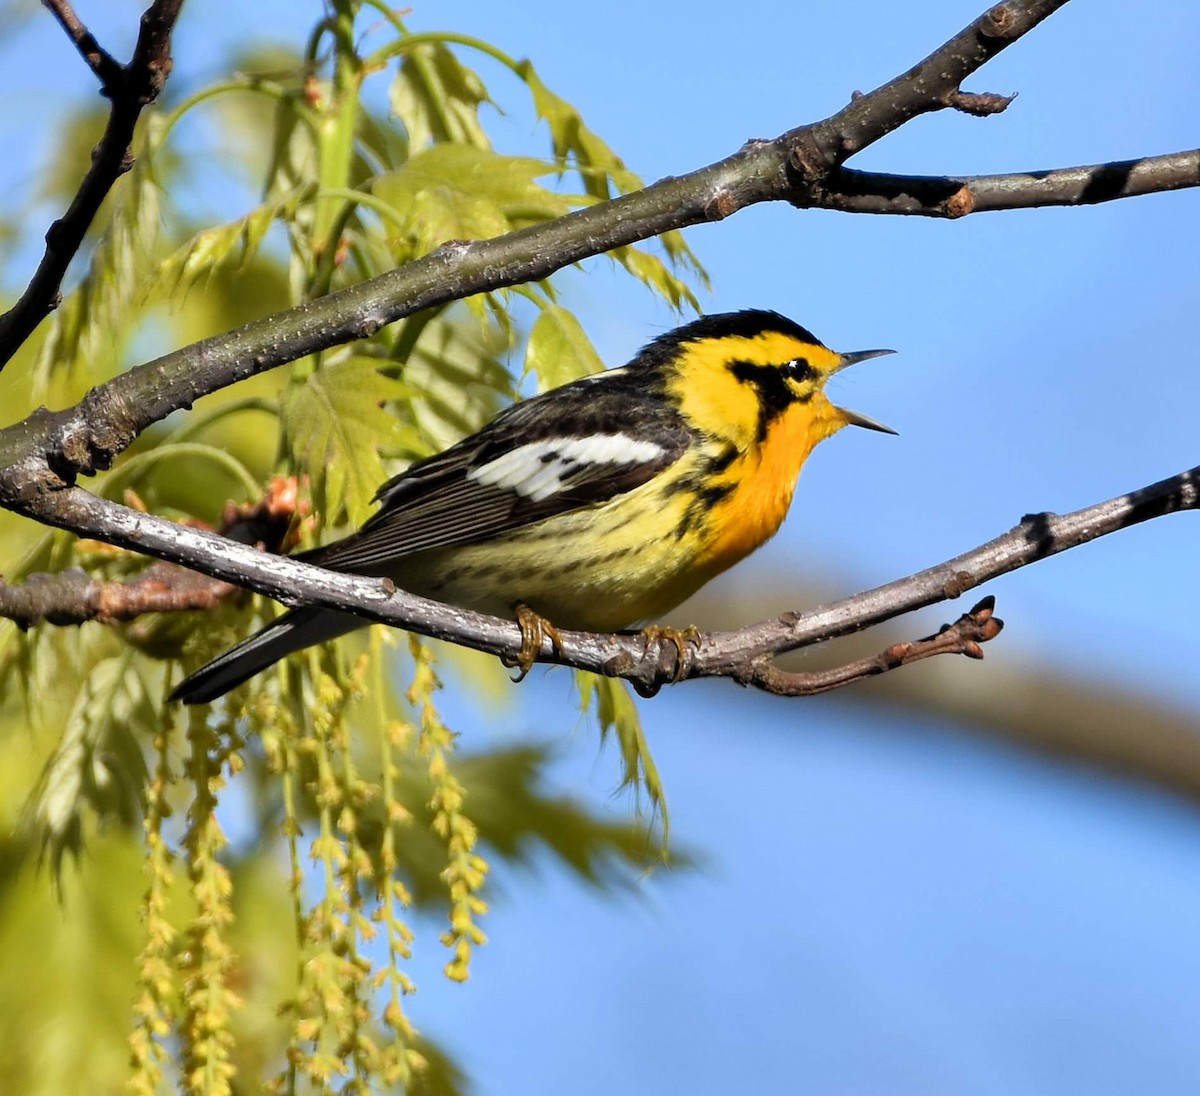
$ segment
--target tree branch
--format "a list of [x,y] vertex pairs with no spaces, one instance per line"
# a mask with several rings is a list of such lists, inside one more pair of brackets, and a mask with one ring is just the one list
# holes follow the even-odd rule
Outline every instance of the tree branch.
[[981,644],[995,638],[1003,628],[1003,621],[994,616],[995,599],[988,595],[953,624],[944,626],[935,634],[913,642],[893,644],[881,653],[823,671],[793,672],[781,670],[766,658],[751,663],[744,677],[736,677],[742,684],[753,685],[771,694],[790,697],[809,696],[833,690],[923,659],[943,654],[961,654],[974,659],[984,658]]
[[1003,535],[951,559],[904,578],[803,613],[789,615],[733,632],[711,634],[711,649],[701,644],[688,676],[737,676],[738,669],[765,655],[777,654],[856,632],[908,612],[957,597],[987,581],[1104,536],[1171,513],[1200,509],[1200,465],[1151,485],[1063,515],[1046,512],[1028,515]]
[[[205,575],[190,568],[159,560],[131,579],[119,581],[96,580],[79,568],[60,573],[33,573],[22,584],[8,585],[0,575],[0,617],[12,619],[23,631],[44,621],[57,625],[75,625],[94,620],[107,623],[132,620],[144,614],[209,609],[223,600],[242,591],[242,587]],[[298,538],[295,519],[305,511],[298,507],[297,483],[293,477],[276,477],[260,501],[239,506],[227,504],[218,532],[240,544],[251,545],[269,552],[285,552],[294,548]]]
[[128,621],[147,613],[210,609],[241,588],[177,565],[156,561],[130,581],[98,581],[79,569],[53,574],[34,574],[22,584],[9,585],[0,577],[0,615],[14,621],[23,631],[42,622],[58,625],[75,625],[94,620],[103,623]]
[[68,0],[42,0],[43,4],[56,19],[70,38],[85,61],[99,79],[102,86],[102,94],[110,95],[113,88],[118,87],[123,77],[123,72],[121,64],[101,47],[95,38],[78,17]]
[[826,208],[845,212],[928,216],[954,219],[972,213],[1022,208],[1087,205],[1154,193],[1200,186],[1200,149],[1094,165],[1030,172],[980,176],[908,176],[840,169],[827,175],[819,186],[798,186],[791,203],[802,208]]
[[131,143],[141,110],[157,98],[171,70],[170,35],[183,0],[155,0],[142,16],[138,41],[129,65],[121,66],[99,44],[75,14],[68,0],[44,0],[102,83],[102,92],[112,103],[105,131],[93,152],[92,162],[67,210],[46,232],[46,250],[27,288],[15,305],[0,317],[0,370],[5,366],[46,316],[60,304],[62,280],[99,208],[117,179],[133,165]]
[[[855,632],[919,608],[952,599],[990,579],[1119,530],[1174,512],[1200,508],[1200,466],[1155,484],[1065,515],[1046,513],[1028,515],[1008,533],[937,566],[836,602],[732,631],[708,633],[681,647],[669,638],[639,634],[607,635],[562,631],[559,645],[546,638],[537,660],[627,679],[642,695],[651,695],[666,683],[697,677],[727,677],[768,690],[783,679],[767,665],[773,656]],[[398,591],[390,581],[327,571],[289,557],[272,555],[201,530],[179,525],[94,496],[77,487],[39,494],[17,509],[26,516],[170,562],[180,563],[290,604],[302,602],[340,610],[513,660],[521,649],[521,633],[515,623]],[[885,652],[877,670],[841,671],[850,680],[915,660]],[[1000,629],[981,617],[973,634],[959,621],[963,639],[984,642]],[[990,605],[981,602],[972,613],[990,612]]]

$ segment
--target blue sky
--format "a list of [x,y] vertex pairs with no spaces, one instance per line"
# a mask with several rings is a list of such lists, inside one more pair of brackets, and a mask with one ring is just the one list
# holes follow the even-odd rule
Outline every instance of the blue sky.
[[[652,875],[629,897],[602,901],[552,870],[502,875],[487,947],[467,988],[441,982],[432,932],[418,957],[417,1021],[457,1048],[483,1093],[726,1092],[1072,1094],[1193,1091],[1200,1003],[1200,813],[1163,793],[1031,757],[915,718],[829,700],[784,704],[714,684],[670,690],[642,711],[667,786],[676,838],[707,856],[702,872]],[[901,352],[838,377],[833,398],[897,427],[900,438],[846,431],[821,449],[805,471],[792,518],[765,552],[771,569],[814,569],[843,593],[913,571],[999,534],[1028,511],[1075,509],[1196,464],[1198,190],[1087,208],[982,215],[951,223],[758,207],[688,235],[714,279],[705,309],[779,308],[841,350],[890,345]],[[411,27],[467,31],[526,57],[646,179],[680,173],[835,109],[911,65],[980,12],[981,0],[904,7],[854,0],[841,4],[612,3],[600,9],[531,0],[521,4],[415,4]],[[1200,8],[1174,0],[1132,5],[1096,0],[1069,5],[970,80],[967,89],[1020,94],[1006,114],[983,120],[948,113],[918,120],[854,160],[854,166],[904,172],[994,172],[1070,165],[1194,147]],[[1009,627],[982,663],[954,667],[960,686],[1018,660],[1130,683],[1200,711],[1194,628],[1196,517],[1159,520],[988,585]],[[466,705],[457,715],[467,743],[535,732],[563,742],[562,785],[604,803],[616,784],[616,762],[577,731],[563,674],[530,681],[499,728]],[[261,33],[295,43],[312,5],[192,5],[185,10],[175,65],[191,83],[215,74],[222,48]],[[573,279],[571,297],[604,357],[616,365],[674,319],[598,262]],[[53,119],[55,87],[73,71],[68,53],[46,54],[54,35],[25,29],[13,66],[33,90],[28,117],[0,120],[0,137],[10,148],[29,121]],[[495,129],[504,152],[541,147],[518,87],[484,66],[493,96],[514,109]],[[111,1],[81,8],[105,43],[132,27],[137,5]],[[3,193],[16,194],[45,146],[29,138],[30,162],[3,173]],[[916,636],[957,612],[942,606],[911,625]],[[751,582],[754,563],[727,581]]]

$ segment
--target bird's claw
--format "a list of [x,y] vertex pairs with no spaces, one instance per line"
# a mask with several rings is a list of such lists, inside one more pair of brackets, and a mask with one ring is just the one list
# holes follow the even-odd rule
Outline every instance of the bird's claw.
[[701,633],[694,625],[683,630],[656,625],[652,625],[643,629],[641,633],[646,642],[645,652],[649,653],[651,643],[669,642],[674,645],[676,653],[674,668],[665,681],[670,684],[676,684],[683,680],[687,665],[687,654],[689,647],[694,650],[700,645]]
[[514,609],[522,638],[521,645],[515,658],[501,656],[501,663],[507,667],[517,669],[518,673],[513,680],[518,683],[525,678],[538,658],[545,639],[549,638],[555,651],[561,654],[562,650],[561,636],[558,629],[547,619],[525,604],[517,604]]

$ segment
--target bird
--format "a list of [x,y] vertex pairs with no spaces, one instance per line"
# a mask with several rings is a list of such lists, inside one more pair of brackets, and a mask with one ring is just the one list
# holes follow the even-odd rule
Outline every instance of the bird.
[[[750,309],[704,316],[654,338],[626,365],[584,377],[509,406],[476,432],[385,482],[373,498],[379,508],[355,533],[296,557],[329,570],[388,578],[404,590],[449,604],[518,620],[525,640],[520,665],[527,671],[546,633],[556,640],[558,628],[611,633],[656,620],[774,535],[788,512],[801,468],[816,445],[848,425],[891,434],[896,432],[867,416],[835,406],[824,393],[827,380],[845,367],[894,351],[881,349],[838,354],[805,328],[775,311]],[[294,651],[338,637],[369,623],[351,614],[303,604],[289,610],[179,683],[169,698],[193,705],[212,701]]]

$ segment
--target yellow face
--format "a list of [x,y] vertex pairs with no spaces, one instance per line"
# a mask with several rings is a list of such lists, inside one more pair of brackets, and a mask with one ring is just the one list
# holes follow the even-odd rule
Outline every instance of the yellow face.
[[845,366],[889,351],[869,351],[842,355],[816,342],[809,342],[781,332],[767,331],[752,336],[734,335],[705,338],[681,345],[670,385],[690,423],[706,433],[730,439],[742,451],[761,444],[783,417],[805,419],[815,442],[850,424],[881,428],[870,420],[831,404],[823,392],[828,378]]
[[687,511],[696,551],[689,576],[700,583],[739,561],[776,533],[787,512],[801,468],[815,445],[849,424],[887,430],[866,418],[831,404],[823,391],[830,376],[846,366],[888,350],[840,354],[812,339],[768,327],[760,331],[707,335],[680,343],[663,376],[688,425],[701,435],[693,459],[696,476],[707,485],[702,504]]

